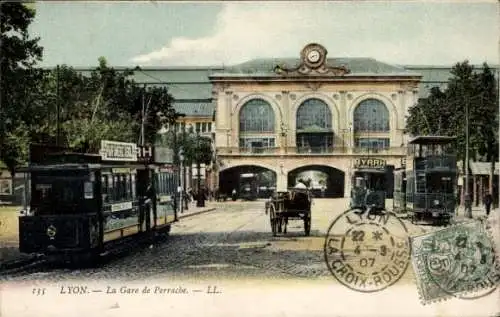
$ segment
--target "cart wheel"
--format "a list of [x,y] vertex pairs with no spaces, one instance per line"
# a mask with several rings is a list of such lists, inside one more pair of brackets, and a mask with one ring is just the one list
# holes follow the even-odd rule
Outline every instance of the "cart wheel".
[[305,218],[304,221],[304,226],[305,236],[309,236],[310,235],[311,223],[311,219],[309,218]]

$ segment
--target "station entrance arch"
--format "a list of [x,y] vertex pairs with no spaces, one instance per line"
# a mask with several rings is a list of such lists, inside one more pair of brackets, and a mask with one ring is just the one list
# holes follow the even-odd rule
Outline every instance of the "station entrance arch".
[[258,197],[261,198],[268,198],[276,188],[277,178],[276,172],[261,166],[253,165],[243,165],[231,167],[220,172],[219,177],[219,191],[228,195],[230,195],[234,188],[238,193],[241,189],[241,174],[256,174]]
[[309,165],[296,168],[288,173],[288,187],[293,187],[300,180],[309,183],[315,197],[336,198],[344,197],[345,173],[338,169],[329,166],[321,165]]

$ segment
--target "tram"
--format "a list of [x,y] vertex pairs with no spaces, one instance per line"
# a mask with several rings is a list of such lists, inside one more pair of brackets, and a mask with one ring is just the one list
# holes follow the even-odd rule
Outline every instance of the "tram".
[[160,157],[163,152],[151,147],[140,147],[133,143],[102,141],[99,153],[82,153],[68,148],[34,145],[30,146],[30,161],[28,167],[20,170],[29,174],[30,199],[19,217],[19,248],[21,253],[35,253],[60,256],[66,260],[75,261],[95,260],[108,251],[115,242],[140,236],[152,237],[157,234],[169,234],[171,223],[176,220],[175,192],[178,180],[169,165],[161,163],[165,158]]
[[393,204],[393,212],[400,214],[406,212],[406,172],[405,167],[402,167],[394,170],[394,183]]
[[350,204],[350,209],[358,209],[365,210],[369,208],[373,211],[381,211],[385,209],[385,202],[386,194],[385,190],[386,180],[386,164],[385,160],[370,158],[366,158],[364,159],[356,159],[354,166],[355,169],[352,180],[353,187],[352,185]]
[[240,174],[240,190],[239,195],[241,199],[248,200],[256,200],[258,197],[258,183],[257,174],[253,173],[243,173],[245,174]]
[[[411,218],[412,224],[421,221],[431,222],[434,224],[449,224],[454,216],[456,201],[454,193],[457,185],[457,164],[456,153],[453,145],[456,138],[447,136],[418,136],[409,141],[409,154],[406,160],[406,169],[404,173],[406,180],[405,182],[395,182],[395,205],[398,205],[400,209],[405,210]],[[396,193],[404,193],[404,195],[396,195]]]

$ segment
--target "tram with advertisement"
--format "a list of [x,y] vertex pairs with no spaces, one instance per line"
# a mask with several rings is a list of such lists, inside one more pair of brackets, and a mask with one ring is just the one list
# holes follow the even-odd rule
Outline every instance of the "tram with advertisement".
[[387,169],[385,160],[373,158],[360,158],[354,160],[354,172],[352,178],[352,184],[350,204],[350,209],[359,209],[363,211],[370,207],[371,212],[383,211],[385,209],[386,187],[386,181]]
[[456,200],[455,195],[457,184],[457,160],[454,145],[456,137],[442,136],[418,136],[409,141],[409,151],[404,170],[400,172],[401,181],[395,181],[395,203],[400,211],[406,211],[411,218],[412,224],[421,221],[430,222],[434,224],[449,224],[455,215]]
[[169,234],[171,223],[176,220],[175,189],[177,187],[175,174],[169,164],[171,158],[163,156],[167,152],[151,147],[144,147],[131,143],[108,141],[102,141],[99,153],[84,153],[67,148],[42,145],[31,145],[29,166],[21,170],[29,175],[27,188],[30,188],[29,201],[19,218],[19,248],[21,253],[34,253],[59,256],[65,260],[90,263],[97,259],[120,241],[152,237],[158,234]]

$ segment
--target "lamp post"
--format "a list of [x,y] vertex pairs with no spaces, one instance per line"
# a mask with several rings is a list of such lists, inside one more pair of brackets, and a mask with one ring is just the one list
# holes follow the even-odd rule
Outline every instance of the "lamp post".
[[[169,127],[172,131],[173,142],[172,146],[173,150],[173,160],[174,166],[177,165],[175,169],[174,193],[174,221],[178,221],[178,213],[179,207],[181,213],[183,212],[182,195],[182,190],[181,192],[182,185],[182,181],[181,174],[183,163],[184,158],[182,149],[178,149],[177,130],[177,119],[181,117],[185,117],[185,114],[179,113],[175,113],[173,117],[169,121]],[[158,133],[162,134],[166,133],[167,130],[162,127]],[[177,197],[179,197],[179,203],[177,203]]]
[[201,186],[201,175],[200,156],[199,158],[200,152],[200,137],[199,130],[196,130],[197,142],[196,160],[197,166],[197,188],[198,192],[197,203],[196,207],[205,207],[204,194],[202,191]]
[[60,96],[59,89],[59,65],[57,65],[56,68],[56,131],[57,129],[56,136],[56,145],[59,146],[60,144],[60,105],[59,94]]

